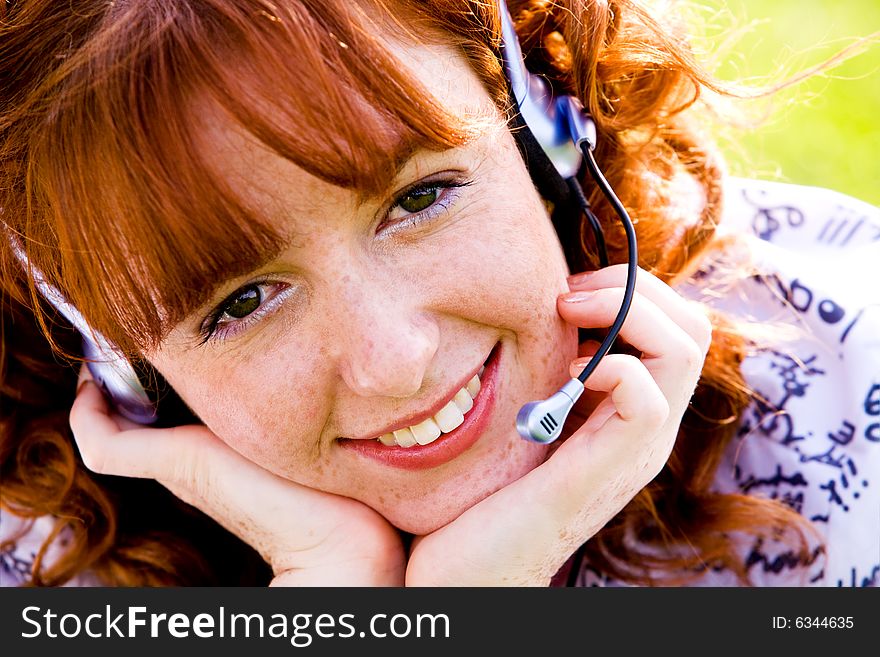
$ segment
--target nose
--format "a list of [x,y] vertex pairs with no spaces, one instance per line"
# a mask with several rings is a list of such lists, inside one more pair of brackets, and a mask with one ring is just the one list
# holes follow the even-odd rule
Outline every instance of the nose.
[[349,304],[348,322],[341,329],[343,353],[340,364],[340,374],[346,385],[356,394],[363,397],[380,396],[404,398],[419,392],[424,376],[439,346],[439,326],[421,309],[409,307],[405,302],[392,299],[380,290],[374,290],[370,296],[361,295],[355,304]]

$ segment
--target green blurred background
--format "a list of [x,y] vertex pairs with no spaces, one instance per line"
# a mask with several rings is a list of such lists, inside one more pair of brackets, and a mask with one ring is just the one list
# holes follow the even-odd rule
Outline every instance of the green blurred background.
[[792,88],[780,92],[769,101],[749,102],[744,108],[761,122],[756,126],[723,132],[722,147],[733,174],[832,188],[880,206],[880,37],[880,0],[695,0],[688,4],[695,19],[703,25],[702,36],[695,41],[697,49],[717,57],[715,73],[724,80],[744,79],[756,85],[778,82],[822,62],[861,38],[874,34],[873,39],[848,60]]

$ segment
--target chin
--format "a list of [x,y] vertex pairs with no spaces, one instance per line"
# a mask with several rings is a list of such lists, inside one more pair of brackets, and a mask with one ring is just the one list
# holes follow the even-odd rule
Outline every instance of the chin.
[[401,531],[415,535],[427,535],[452,522],[469,509],[509,482],[500,482],[495,486],[481,491],[470,491],[467,495],[460,493],[455,496],[435,494],[416,496],[391,494],[377,504],[375,500],[361,499],[360,501],[369,506],[385,518],[388,522]]
[[523,441],[517,444],[518,450],[507,451],[504,458],[496,462],[495,466],[472,470],[421,494],[413,494],[386,499],[385,508],[373,507],[393,525],[402,531],[416,535],[427,535],[452,522],[465,512],[505,486],[517,480],[542,463],[549,453],[546,446]]
[[414,518],[410,517],[401,519],[400,521],[390,521],[392,525],[401,531],[416,536],[425,536],[430,534],[455,520],[464,510],[448,514],[448,516],[441,516]]
[[489,492],[482,496],[461,504],[449,504],[448,502],[426,509],[423,504],[407,505],[403,507],[399,506],[393,509],[386,510],[376,509],[393,525],[401,531],[416,535],[423,536],[431,533],[452,522],[467,510],[489,495]]

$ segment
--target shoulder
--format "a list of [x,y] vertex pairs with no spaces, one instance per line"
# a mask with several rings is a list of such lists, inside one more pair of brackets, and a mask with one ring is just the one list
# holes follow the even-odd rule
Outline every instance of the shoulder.
[[[54,535],[56,519],[46,516],[31,520],[19,517],[4,509],[0,509],[0,587],[14,587],[26,585],[30,582],[34,565],[42,549],[43,544]],[[63,530],[58,536],[53,538],[42,558],[42,562],[50,564],[59,558],[69,544],[69,535]],[[88,573],[84,573],[67,582],[64,586],[101,586],[100,580]]]
[[712,287],[712,263],[704,280],[685,286],[688,297],[698,298],[725,311],[753,336],[753,347],[741,368],[755,399],[742,417],[740,430],[716,476],[719,490],[780,499],[813,523],[828,552],[808,567],[793,562],[791,553],[767,540],[756,540],[748,546],[744,557],[756,582],[765,584],[802,583],[851,586],[880,585],[880,388],[880,228],[880,209],[837,192],[810,187],[734,179],[728,182],[722,226],[728,236],[735,236],[747,257],[744,273],[738,278],[728,276],[724,294],[700,295],[703,287]]
[[724,207],[717,231],[719,241],[726,247],[707,256],[697,275],[677,286],[684,295],[704,301],[736,316],[763,322],[797,323],[808,332],[838,331],[837,338],[843,342],[857,317],[877,313],[880,302],[880,208],[837,192],[819,188],[729,177],[724,184]]
[[880,247],[880,208],[871,204],[841,193],[824,188],[733,177],[727,177],[724,186],[724,208],[721,223],[722,230],[729,229],[749,233],[763,241],[797,249],[802,252],[840,253],[863,246]]

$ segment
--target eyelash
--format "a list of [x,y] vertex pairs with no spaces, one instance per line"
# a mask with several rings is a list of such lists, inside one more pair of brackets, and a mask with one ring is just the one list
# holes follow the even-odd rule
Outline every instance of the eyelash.
[[[199,346],[210,342],[222,342],[247,330],[277,309],[281,304],[295,289],[292,285],[266,279],[251,282],[239,288],[224,300],[202,323],[199,331],[200,339]],[[470,180],[453,180],[422,181],[401,192],[387,212],[381,227],[390,226],[384,230],[392,234],[423,222],[433,220],[447,210],[458,198],[457,190],[472,184]],[[261,299],[259,307],[252,313],[243,318],[222,321],[229,304],[245,290],[252,287],[260,288]],[[439,192],[438,199],[423,211],[410,214],[399,220],[389,221],[388,218],[406,196],[435,191]],[[281,288],[267,295],[262,290],[267,287]]]
[[[251,282],[239,288],[228,297],[204,320],[200,329],[200,346],[210,341],[222,342],[227,339],[234,337],[252,326],[274,311],[287,297],[295,291],[295,287],[285,283],[264,279]],[[257,287],[260,291],[261,297],[259,307],[244,318],[222,321],[228,305],[245,290],[252,287]],[[265,293],[264,288],[275,288],[274,292]]]
[[[397,196],[394,203],[389,209],[380,227],[393,234],[399,231],[436,218],[448,209],[459,197],[459,190],[473,184],[473,180],[441,179],[420,182],[411,187],[404,190]],[[423,211],[410,214],[398,220],[392,220],[388,219],[394,209],[398,207],[405,197],[418,193],[425,193],[436,190],[440,193],[436,201]]]

